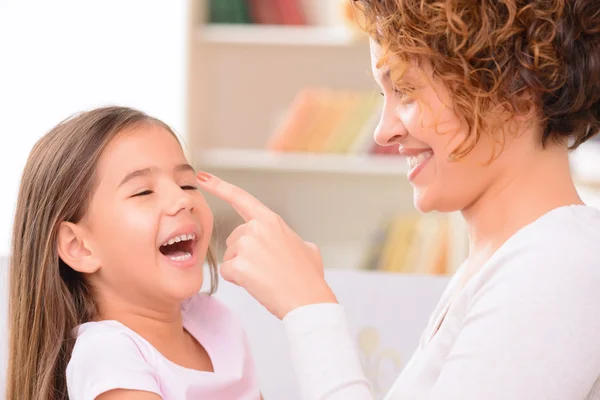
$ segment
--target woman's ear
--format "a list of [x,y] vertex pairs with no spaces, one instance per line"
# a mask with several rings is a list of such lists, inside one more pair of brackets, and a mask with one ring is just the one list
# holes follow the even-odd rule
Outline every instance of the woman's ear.
[[83,228],[71,222],[62,222],[59,229],[57,243],[59,257],[69,266],[74,270],[83,273],[95,273],[100,267],[100,263],[90,247],[86,239]]

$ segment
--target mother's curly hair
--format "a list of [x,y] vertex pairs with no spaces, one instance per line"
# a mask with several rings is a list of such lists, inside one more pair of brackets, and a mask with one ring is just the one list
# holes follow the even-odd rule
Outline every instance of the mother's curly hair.
[[490,125],[485,113],[500,104],[511,114],[534,111],[541,121],[543,131],[541,143],[569,141],[571,148],[575,148],[600,131],[600,0],[353,0],[367,33],[382,46],[392,71],[402,70],[409,60],[426,61],[431,65],[434,78],[439,79],[452,94],[453,107],[467,122],[470,134],[468,140],[455,152],[455,156],[463,156],[473,148],[482,133]]

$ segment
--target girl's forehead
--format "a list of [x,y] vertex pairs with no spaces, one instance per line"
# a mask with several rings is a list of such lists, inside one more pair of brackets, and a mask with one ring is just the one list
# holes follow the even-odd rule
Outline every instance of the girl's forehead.
[[134,158],[138,156],[150,156],[155,157],[179,155],[183,155],[183,151],[179,142],[171,132],[160,126],[153,124],[144,124],[123,131],[118,133],[108,145],[103,155],[106,159],[112,156],[129,156],[126,158]]
[[173,134],[164,128],[156,125],[147,124],[117,134],[109,144],[102,155],[98,166],[101,176],[129,174],[133,170],[153,167],[168,168],[173,165],[188,164],[180,144]]

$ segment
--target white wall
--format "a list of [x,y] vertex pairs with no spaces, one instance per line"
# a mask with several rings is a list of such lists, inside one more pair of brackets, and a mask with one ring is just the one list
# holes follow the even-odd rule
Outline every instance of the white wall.
[[8,252],[11,221],[20,173],[30,149],[37,139],[59,121],[76,111],[110,103],[116,103],[140,108],[164,120],[178,130],[184,129],[186,42],[186,1],[155,0],[51,1],[2,0],[0,4],[0,178],[3,194],[0,198],[0,253]]
[[[185,90],[187,1],[157,0],[104,0],[100,1],[60,0],[0,0],[0,185],[0,255],[8,253],[12,219],[21,171],[31,148],[37,139],[62,119],[78,111],[106,104],[120,104],[139,108],[163,120],[182,133],[185,129]],[[3,333],[5,325],[6,293],[3,289],[0,293],[0,393],[4,392],[5,339]],[[0,268],[0,289],[6,286],[6,268]]]
[[3,342],[0,342],[0,399],[5,398],[5,386],[6,376],[5,376],[7,352],[7,345],[6,341],[7,333],[7,323],[6,325],[7,316],[6,293],[8,288],[6,276],[8,262],[7,264],[7,258],[0,255],[0,304],[3,307],[0,307],[0,338]]

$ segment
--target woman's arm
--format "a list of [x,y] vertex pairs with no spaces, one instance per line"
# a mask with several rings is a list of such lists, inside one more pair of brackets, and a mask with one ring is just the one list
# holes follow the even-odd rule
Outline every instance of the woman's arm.
[[364,375],[346,323],[345,315],[325,280],[321,258],[316,246],[303,241],[281,218],[247,192],[216,177],[200,172],[197,177],[201,187],[232,205],[246,222],[234,230],[227,240],[227,247],[220,270],[221,277],[244,288],[268,310],[277,317],[284,320],[288,335],[301,390],[305,399],[350,400],[372,400],[368,383]]
[[352,400],[373,400],[370,385],[363,372],[354,342],[350,334],[345,314],[343,308],[337,304],[316,304],[299,308],[289,313],[283,320],[289,341],[293,362],[303,399]]
[[[553,249],[529,245],[510,260],[505,259],[502,266],[476,291],[472,293],[469,308],[453,346],[441,365],[429,366],[440,370],[432,373],[432,385],[421,389],[428,393],[427,400],[521,400],[538,399],[557,400],[586,398],[600,374],[600,298],[598,294],[600,276],[594,256],[596,250],[580,248],[577,256],[561,251],[560,245]],[[342,308],[336,304],[321,304],[302,307],[289,313],[283,320],[289,338],[293,360],[304,399],[349,400],[372,400],[368,384],[360,369],[354,343],[350,335]],[[390,395],[394,398],[410,400],[415,387],[399,387]]]

